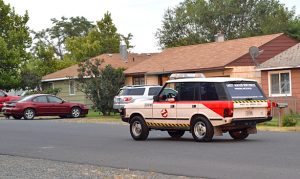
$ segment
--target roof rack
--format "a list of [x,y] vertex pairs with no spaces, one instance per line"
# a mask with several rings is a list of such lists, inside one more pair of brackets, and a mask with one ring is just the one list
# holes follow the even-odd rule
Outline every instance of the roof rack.
[[175,74],[171,74],[170,79],[176,79],[191,78],[205,78],[205,75],[202,73],[173,73]]

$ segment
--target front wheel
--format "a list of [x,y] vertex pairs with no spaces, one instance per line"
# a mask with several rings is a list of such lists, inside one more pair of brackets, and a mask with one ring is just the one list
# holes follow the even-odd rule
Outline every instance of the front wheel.
[[141,116],[136,116],[134,117],[133,117],[130,123],[130,131],[131,135],[134,140],[146,140],[149,134],[149,130],[146,124]]
[[172,138],[179,138],[183,136],[185,132],[186,131],[180,130],[176,130],[178,131],[168,131],[168,133],[171,137]]
[[197,117],[193,122],[191,130],[194,140],[198,142],[202,141],[206,142],[210,142],[212,139],[214,134],[214,130],[212,125],[211,124],[206,118],[202,117]]
[[246,139],[249,135],[250,134],[246,131],[248,130],[241,130],[239,131],[229,131],[230,136],[234,139],[237,140],[242,140]]
[[71,110],[71,115],[73,118],[77,118],[80,117],[81,113],[81,109],[78,107],[73,107]]
[[24,110],[23,116],[25,120],[30,120],[34,119],[35,115],[35,113],[34,109],[28,108]]

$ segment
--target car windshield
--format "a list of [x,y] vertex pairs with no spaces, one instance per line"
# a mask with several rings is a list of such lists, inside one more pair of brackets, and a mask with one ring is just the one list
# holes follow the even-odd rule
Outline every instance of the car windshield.
[[144,94],[145,88],[125,88],[121,89],[118,95],[120,96],[131,95],[142,95]]
[[235,82],[228,82],[226,83],[226,87],[229,93],[229,94],[233,100],[261,100],[266,99],[260,88],[256,82],[248,82],[242,81],[244,82],[237,81]]

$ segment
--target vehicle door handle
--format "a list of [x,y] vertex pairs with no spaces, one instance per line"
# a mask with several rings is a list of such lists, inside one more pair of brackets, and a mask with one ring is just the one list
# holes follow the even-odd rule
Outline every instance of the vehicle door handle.
[[170,105],[170,108],[174,108],[176,106],[174,105]]
[[196,108],[196,105],[192,105],[192,108]]

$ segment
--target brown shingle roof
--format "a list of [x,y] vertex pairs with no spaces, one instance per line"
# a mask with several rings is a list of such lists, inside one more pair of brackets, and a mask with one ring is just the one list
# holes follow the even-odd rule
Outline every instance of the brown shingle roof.
[[260,36],[230,40],[222,42],[215,42],[203,44],[194,45],[178,47],[170,48],[164,50],[163,52],[152,57],[147,60],[127,69],[125,72],[126,75],[142,73],[157,73],[187,71],[206,69],[211,69],[224,67],[231,62],[248,53],[249,47],[254,46],[259,47],[282,35],[282,33],[278,34]]
[[281,68],[289,67],[293,68],[296,67],[300,67],[300,43],[297,44],[281,53],[275,56],[269,60],[265,62],[260,65],[260,68]]
[[[103,60],[103,63],[100,65],[103,67],[109,64],[113,66],[111,67],[118,68],[126,68],[131,67],[138,64],[146,59],[150,58],[152,56],[156,54],[138,54],[132,53],[128,55],[128,59],[127,62],[121,59],[120,55],[117,53],[113,54],[103,54],[96,57],[90,59],[90,60],[97,59]],[[77,77],[78,75],[78,65],[74,65],[47,75],[42,78],[42,81],[53,81],[63,79],[70,77]]]

